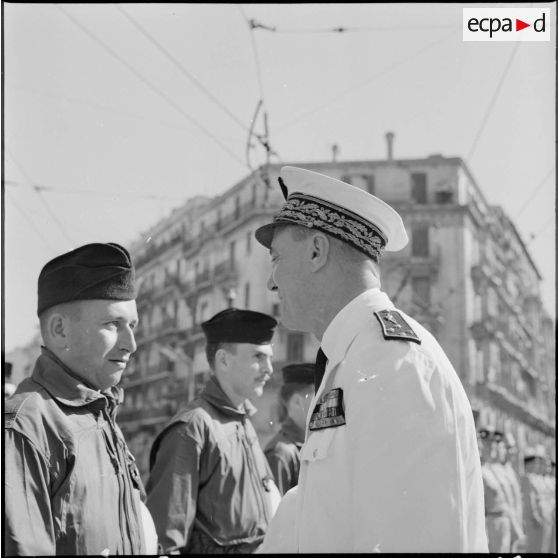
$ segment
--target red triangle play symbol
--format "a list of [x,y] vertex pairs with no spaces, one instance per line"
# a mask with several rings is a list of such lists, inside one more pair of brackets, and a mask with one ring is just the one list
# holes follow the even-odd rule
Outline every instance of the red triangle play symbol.
[[526,28],[530,26],[530,24],[526,23],[525,22],[521,20],[516,18],[516,31],[519,31]]

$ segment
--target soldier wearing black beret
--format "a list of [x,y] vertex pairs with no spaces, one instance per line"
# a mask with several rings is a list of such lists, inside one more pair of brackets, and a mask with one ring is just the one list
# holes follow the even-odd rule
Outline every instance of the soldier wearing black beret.
[[155,520],[159,540],[164,553],[252,553],[259,547],[279,500],[280,495],[250,419],[256,409],[250,400],[261,396],[265,384],[273,372],[271,340],[277,323],[274,318],[259,312],[230,308],[217,314],[201,325],[207,339],[206,354],[210,369],[210,378],[203,392],[183,410],[179,411],[156,438],[150,456],[151,473],[147,486],[147,504]]
[[135,348],[134,330],[138,321],[135,299],[134,267],[126,249],[115,243],[94,243],[77,248],[50,261],[43,267],[38,280],[38,314],[44,346],[31,376],[20,383],[15,393],[5,404],[5,555],[145,554],[157,551],[153,524],[142,502],[143,488],[138,470],[115,421],[116,408],[122,399],[121,389],[117,386]]
[[288,365],[283,368],[283,384],[280,391],[279,416],[281,427],[279,431],[270,441],[266,447],[265,453],[279,489],[282,494],[297,485],[300,466],[300,450],[304,441],[306,419],[314,391],[314,363],[298,363]]

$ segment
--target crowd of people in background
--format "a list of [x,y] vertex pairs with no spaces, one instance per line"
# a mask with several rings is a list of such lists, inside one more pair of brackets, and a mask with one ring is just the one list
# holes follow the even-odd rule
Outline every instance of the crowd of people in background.
[[548,457],[543,444],[527,448],[523,453],[522,464],[516,441],[510,432],[504,432],[491,424],[483,425],[477,424],[477,431],[483,478],[485,506],[486,528],[490,552],[505,553],[515,552],[556,553],[555,472],[555,461]]

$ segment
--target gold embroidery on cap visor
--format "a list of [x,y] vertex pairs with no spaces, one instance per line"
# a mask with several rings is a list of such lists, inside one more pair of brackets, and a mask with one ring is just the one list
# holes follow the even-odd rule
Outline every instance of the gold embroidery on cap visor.
[[374,260],[378,262],[383,252],[386,240],[380,230],[347,210],[311,196],[296,193],[289,196],[285,204],[274,218],[274,223],[286,222],[311,228],[316,228],[350,244]]

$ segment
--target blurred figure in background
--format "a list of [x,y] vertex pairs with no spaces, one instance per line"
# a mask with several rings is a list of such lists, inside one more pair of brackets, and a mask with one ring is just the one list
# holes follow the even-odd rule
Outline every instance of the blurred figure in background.
[[310,404],[314,393],[314,364],[308,363],[306,364],[291,364],[283,368],[283,385],[280,392],[280,414],[281,427],[279,431],[270,441],[265,450],[265,454],[275,478],[277,485],[282,495],[291,488],[297,485],[300,466],[300,449],[304,441],[306,421]]
[[201,324],[207,339],[206,353],[211,373],[204,391],[171,419],[153,443],[150,459],[151,472],[147,485],[147,504],[153,516],[163,553],[223,554],[228,553],[252,553],[259,547],[280,499],[280,495],[250,419],[256,411],[250,400],[261,396],[265,385],[273,372],[271,361],[273,354],[271,341],[277,322],[270,316],[258,312],[228,308]]
[[541,487],[538,475],[539,466],[537,460],[535,449],[529,448],[525,451],[524,460],[525,473],[521,479],[523,502],[524,526],[526,537],[525,552],[534,552],[538,553],[542,552],[543,544],[544,517],[543,506],[541,498]]
[[498,460],[497,449],[497,439],[502,435],[493,426],[489,425],[480,429],[480,436],[483,442],[481,458],[484,489],[486,528],[489,552],[507,553],[511,552],[512,532],[512,522],[510,506],[503,488],[494,469],[494,463]]
[[550,464],[546,452],[545,447],[540,443],[535,449],[536,472],[540,494],[540,498],[543,522],[543,528],[541,550],[544,554],[550,552],[552,541],[551,542],[554,510],[555,495],[548,481],[548,472]]
[[516,548],[523,548],[525,541],[525,536],[522,524],[522,506],[521,489],[520,484],[513,467],[510,461],[511,457],[511,453],[515,448],[515,441],[513,437],[510,433],[502,434],[499,430],[493,433],[495,449],[495,459],[490,465],[498,482],[501,486],[508,506],[508,513],[511,525],[511,543],[509,552],[515,551]]

